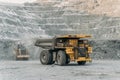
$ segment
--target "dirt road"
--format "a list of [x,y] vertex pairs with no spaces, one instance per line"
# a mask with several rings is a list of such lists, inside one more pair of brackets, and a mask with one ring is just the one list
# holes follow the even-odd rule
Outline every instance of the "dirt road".
[[94,60],[92,63],[88,63],[84,66],[80,66],[75,63],[72,63],[68,65],[64,66],[58,66],[57,64],[51,65],[43,65],[38,61],[0,61],[0,80],[115,80],[120,80],[120,60],[116,61],[118,60],[111,61],[113,60],[101,60],[103,61],[98,60]]

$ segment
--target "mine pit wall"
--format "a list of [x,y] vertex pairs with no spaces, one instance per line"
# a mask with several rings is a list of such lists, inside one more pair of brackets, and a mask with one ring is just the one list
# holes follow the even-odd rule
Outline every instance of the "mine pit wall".
[[[8,5],[1,5],[1,9],[0,14],[4,17],[0,17],[1,22],[0,23],[1,28],[0,33],[0,60],[14,60],[14,50],[13,52],[14,45],[14,41],[5,39],[6,40],[1,39],[1,38],[5,37],[10,38],[21,39],[21,40],[27,37],[29,38],[34,37],[43,36],[53,36],[63,34],[90,34],[93,36],[91,42],[90,42],[93,47],[93,53],[92,55],[93,59],[120,59],[120,35],[120,18],[118,17],[112,17],[104,15],[97,15],[89,14],[85,11],[81,10],[77,11],[69,8],[67,7],[55,7],[54,5],[58,3],[54,3],[51,5],[45,5],[36,3],[32,3],[32,4],[27,3],[23,5],[17,5],[13,6],[6,4]],[[30,55],[30,59],[34,60],[39,59],[39,56],[40,52],[42,49],[38,47],[34,46],[34,44],[29,45],[29,42],[26,46],[26,47],[29,51]],[[4,10],[9,10],[12,12],[4,12]],[[27,40],[29,41],[31,39]],[[24,35],[25,37],[22,36]]]
[[120,40],[94,40],[89,43],[93,46],[93,54],[91,55],[93,59],[111,59],[109,60],[114,59],[112,60],[120,59]]

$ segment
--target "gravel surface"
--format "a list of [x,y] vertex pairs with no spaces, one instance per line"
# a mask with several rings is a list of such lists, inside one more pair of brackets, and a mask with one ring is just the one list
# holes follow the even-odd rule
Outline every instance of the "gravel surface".
[[68,65],[64,66],[58,66],[57,64],[51,65],[43,65],[38,61],[1,61],[0,68],[0,80],[111,80],[115,79],[116,80],[120,80],[120,61],[118,60],[93,60],[93,62],[92,63],[88,63],[84,66],[80,66],[75,63],[72,63]]

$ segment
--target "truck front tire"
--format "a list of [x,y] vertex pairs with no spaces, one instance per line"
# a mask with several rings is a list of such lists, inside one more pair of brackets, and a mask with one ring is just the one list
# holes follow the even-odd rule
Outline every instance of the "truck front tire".
[[58,50],[57,59],[58,65],[62,66],[66,64],[66,56],[65,51],[61,50],[59,52]]

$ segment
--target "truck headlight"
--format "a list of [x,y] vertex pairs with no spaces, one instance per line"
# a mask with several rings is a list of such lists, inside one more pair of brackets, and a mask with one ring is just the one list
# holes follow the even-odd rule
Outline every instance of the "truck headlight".
[[92,47],[88,47],[88,53],[92,53]]

